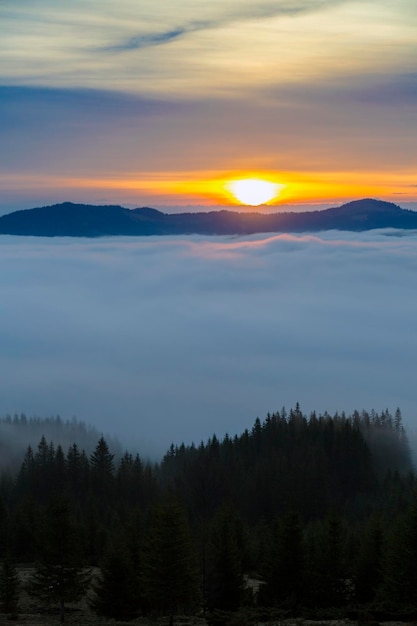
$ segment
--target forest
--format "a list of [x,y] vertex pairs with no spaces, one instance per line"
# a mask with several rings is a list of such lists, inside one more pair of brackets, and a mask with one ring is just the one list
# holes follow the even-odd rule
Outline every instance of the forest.
[[[67,610],[83,598],[93,613],[102,618],[122,621],[163,616],[173,625],[178,615],[200,615],[210,626],[250,624],[293,617],[318,620],[349,618],[364,622],[417,619],[417,492],[412,456],[400,411],[304,414],[298,406],[270,414],[239,435],[212,438],[197,445],[172,445],[161,460],[153,463],[130,451],[124,453],[101,434],[90,451],[83,442],[97,432],[75,423],[7,416],[0,421],[0,439],[6,426],[20,441],[31,432],[54,432],[55,441],[42,434],[37,444],[28,444],[19,463],[1,464],[0,485],[0,611],[17,620],[23,595],[29,598],[33,612],[55,612],[64,622]],[[32,572],[26,581],[20,575],[23,566]],[[70,433],[81,438],[64,447]],[[0,441],[3,456],[8,446]]]

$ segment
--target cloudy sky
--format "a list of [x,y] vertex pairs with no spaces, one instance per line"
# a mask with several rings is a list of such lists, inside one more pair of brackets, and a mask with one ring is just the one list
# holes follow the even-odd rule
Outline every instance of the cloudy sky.
[[417,369],[416,299],[417,232],[384,231],[359,234],[328,232],[316,236],[287,235],[241,238],[174,237],[78,239],[1,237],[0,255],[1,324],[0,329],[1,415],[23,411],[28,415],[76,417],[107,433],[115,434],[128,446],[137,446],[142,453],[163,454],[171,443],[198,442],[212,435],[236,434],[252,426],[256,417],[265,418],[267,412],[294,407],[298,400],[303,411],[383,410],[401,408],[407,428],[417,430],[415,373]]
[[402,205],[417,201],[417,3],[413,0],[182,0],[70,0],[0,0],[0,212],[66,200],[144,206],[218,205],[232,202],[225,188],[230,179],[257,175],[282,184],[277,203],[331,203],[367,196],[396,201]]

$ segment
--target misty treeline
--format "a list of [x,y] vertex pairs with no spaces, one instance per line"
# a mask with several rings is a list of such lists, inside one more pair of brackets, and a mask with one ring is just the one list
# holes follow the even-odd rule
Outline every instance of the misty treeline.
[[[43,418],[39,417],[27,417],[23,412],[22,414],[8,415],[0,418],[0,471],[8,470],[15,471],[21,466],[23,456],[28,446],[35,448],[38,444],[42,436],[46,436],[49,441],[53,441],[55,445],[60,444],[66,451],[72,443],[76,441],[78,446],[89,454],[93,451],[101,434],[97,429],[74,418],[70,420],[64,420],[59,416]],[[106,435],[106,440],[116,455],[120,455],[122,451],[119,441],[113,437]]]
[[[89,455],[75,441],[65,449],[42,436],[36,447],[28,446],[17,471],[3,470],[0,482],[0,604],[9,613],[18,612],[19,594],[27,593],[35,606],[59,606],[62,620],[66,605],[86,595],[90,606],[99,616],[126,620],[139,615],[171,615],[204,611],[210,624],[247,623],[262,617],[306,616],[313,618],[371,615],[378,616],[417,615],[417,492],[410,451],[400,412],[304,415],[298,405],[293,410],[268,414],[264,422],[257,418],[252,428],[236,436],[213,437],[199,445],[173,445],[159,463],[144,462],[139,454],[126,453],[118,458],[102,435]],[[21,564],[32,564],[35,573],[22,590],[16,568]]]

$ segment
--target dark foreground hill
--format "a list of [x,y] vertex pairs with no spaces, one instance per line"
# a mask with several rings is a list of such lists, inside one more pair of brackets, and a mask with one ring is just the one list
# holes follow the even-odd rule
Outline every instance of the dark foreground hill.
[[86,237],[113,236],[186,235],[190,234],[211,235],[245,235],[257,233],[280,232],[310,232],[336,229],[338,230],[361,231],[379,228],[417,229],[417,212],[406,210],[392,203],[371,199],[363,199],[325,210],[299,213],[290,212],[284,213],[264,214],[257,212],[240,212],[224,210],[204,213],[191,213],[167,214],[151,208],[126,209],[120,206],[101,206],[67,203],[18,211],[0,217],[0,234],[43,236],[63,236]]

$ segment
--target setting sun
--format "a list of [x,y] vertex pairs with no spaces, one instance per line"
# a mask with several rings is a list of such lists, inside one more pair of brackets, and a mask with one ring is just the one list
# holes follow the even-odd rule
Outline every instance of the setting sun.
[[231,181],[228,185],[228,188],[235,198],[242,204],[256,206],[263,204],[275,198],[278,194],[283,185],[260,179],[253,178],[249,178],[245,179]]

